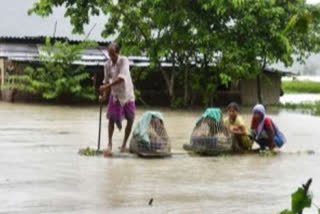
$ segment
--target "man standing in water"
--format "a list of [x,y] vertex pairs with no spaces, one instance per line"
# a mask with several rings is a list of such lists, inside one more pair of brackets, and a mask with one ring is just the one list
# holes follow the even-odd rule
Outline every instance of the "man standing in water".
[[106,62],[104,70],[104,79],[103,84],[100,88],[100,93],[103,94],[99,101],[103,102],[106,99],[108,91],[112,91],[110,93],[107,114],[107,119],[109,120],[108,133],[108,148],[104,152],[105,156],[112,156],[112,140],[114,129],[115,123],[119,130],[123,129],[122,128],[122,120],[124,117],[127,121],[127,124],[123,141],[120,152],[125,152],[126,148],[126,144],[130,135],[132,128],[134,120],[135,114],[135,106],[134,89],[130,73],[129,66],[129,60],[125,57],[120,55],[120,46],[116,43],[111,43],[108,48],[109,60]]

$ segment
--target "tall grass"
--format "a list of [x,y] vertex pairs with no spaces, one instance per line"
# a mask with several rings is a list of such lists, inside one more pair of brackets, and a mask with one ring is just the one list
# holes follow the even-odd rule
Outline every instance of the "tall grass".
[[309,81],[301,81],[295,80],[293,81],[283,81],[282,84],[282,89],[283,89],[285,93],[320,93],[320,84],[319,82]]

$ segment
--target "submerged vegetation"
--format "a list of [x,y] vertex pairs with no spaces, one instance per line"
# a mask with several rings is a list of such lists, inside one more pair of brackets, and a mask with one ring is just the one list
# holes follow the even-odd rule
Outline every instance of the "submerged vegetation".
[[103,151],[99,151],[95,149],[90,149],[92,148],[88,147],[84,149],[80,149],[78,153],[81,155],[86,156],[98,156],[103,154]]
[[291,81],[283,81],[282,83],[282,87],[285,93],[320,93],[320,84],[319,82],[309,81],[304,81],[295,80]]
[[320,101],[315,101],[317,102],[300,103],[296,104],[294,103],[290,103],[280,104],[279,107],[287,109],[295,110],[299,110],[303,112],[311,113],[313,115],[320,115]]

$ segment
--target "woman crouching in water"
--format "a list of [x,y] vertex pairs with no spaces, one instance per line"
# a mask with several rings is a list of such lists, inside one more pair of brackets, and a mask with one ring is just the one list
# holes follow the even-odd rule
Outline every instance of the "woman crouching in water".
[[282,147],[283,145],[286,141],[285,137],[272,120],[272,119],[266,116],[266,112],[264,106],[260,104],[257,104],[253,109],[253,115],[251,125],[251,135],[254,140],[259,144],[261,150],[265,150],[267,146],[271,151],[272,149]]
[[229,104],[227,108],[228,116],[224,121],[224,124],[228,131],[228,134],[231,134],[232,138],[232,150],[235,152],[239,152],[250,151],[252,147],[253,143],[249,136],[249,130],[246,125],[243,119],[239,113],[239,106],[237,103],[233,102]]

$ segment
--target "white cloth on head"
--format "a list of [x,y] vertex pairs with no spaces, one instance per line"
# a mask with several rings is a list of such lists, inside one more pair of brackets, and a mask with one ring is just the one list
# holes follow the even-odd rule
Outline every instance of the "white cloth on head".
[[130,71],[129,61],[127,57],[121,56],[119,56],[117,61],[114,65],[113,63],[110,59],[106,62],[104,70],[104,79],[103,83],[105,84],[114,82],[115,81],[119,78],[123,79],[123,82],[120,83],[111,87],[111,95],[113,96],[114,102],[115,102],[119,101],[122,107],[123,106],[130,101],[134,102],[135,97],[134,96],[134,89],[131,76]]
[[261,120],[257,128],[256,139],[257,140],[260,136],[263,130],[266,116],[266,112],[264,106],[260,104],[256,104],[258,105],[255,105],[253,109],[253,113],[260,113],[261,117]]
[[[253,109],[253,113],[260,113],[262,118],[257,128],[256,133],[256,138],[254,139],[258,140],[261,138],[263,138],[267,135],[265,134],[264,133],[264,127],[265,121],[267,117],[266,115],[266,111],[264,106],[260,104],[256,104]],[[286,139],[284,135],[280,130],[276,124],[271,120],[274,131],[275,136],[277,136],[282,141],[282,145],[281,146],[285,143],[286,143]]]

